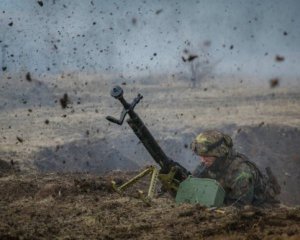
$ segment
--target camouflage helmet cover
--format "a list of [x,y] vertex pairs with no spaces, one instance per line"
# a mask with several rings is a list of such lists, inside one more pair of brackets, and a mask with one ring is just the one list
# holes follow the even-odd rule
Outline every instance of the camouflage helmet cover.
[[209,130],[200,134],[195,138],[191,144],[192,149],[197,155],[204,156],[225,157],[229,152],[233,145],[231,137],[228,135],[216,130]]

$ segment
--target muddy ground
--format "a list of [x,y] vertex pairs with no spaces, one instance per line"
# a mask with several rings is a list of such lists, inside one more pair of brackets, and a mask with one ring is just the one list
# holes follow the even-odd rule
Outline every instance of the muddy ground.
[[[54,76],[39,81],[33,76],[30,82],[26,81],[25,74],[20,77],[11,77],[2,83],[0,113],[1,132],[0,149],[0,239],[196,239],[264,239],[299,239],[300,172],[300,89],[296,86],[291,87],[282,85],[271,87],[267,84],[257,87],[239,80],[230,85],[208,80],[199,86],[191,88],[188,83],[170,78],[162,80],[145,79],[139,82],[116,80],[102,76]],[[144,121],[167,155],[192,171],[199,161],[191,152],[188,146],[197,133],[205,129],[218,128],[231,135],[237,150],[245,154],[261,168],[271,167],[281,186],[281,193],[278,197],[283,206],[265,210],[247,207],[241,211],[229,206],[218,211],[206,209],[200,206],[183,205],[177,206],[172,199],[164,195],[154,200],[152,206],[146,206],[136,195],[134,190],[130,196],[121,197],[111,190],[110,181],[115,178],[122,182],[148,165],[153,164],[153,160],[125,122],[122,126],[113,125],[104,118],[108,115],[118,117],[122,109],[120,104],[108,94],[115,83],[124,87],[124,97],[130,101],[140,92],[144,97],[135,110]],[[138,187],[146,188],[146,181]]]
[[[228,207],[217,209],[210,209],[197,205],[176,205],[171,198],[166,195],[155,199],[150,206],[141,201],[133,191],[124,196],[120,196],[111,189],[110,180],[116,178],[121,182],[129,178],[135,173],[117,172],[100,176],[85,174],[42,174],[26,175],[18,173],[2,176],[0,183],[1,196],[0,205],[0,239],[296,239],[300,238],[300,208],[290,208],[282,206],[270,209],[260,209],[248,206],[240,210],[233,207]],[[138,187],[142,190],[146,186],[146,182]]]

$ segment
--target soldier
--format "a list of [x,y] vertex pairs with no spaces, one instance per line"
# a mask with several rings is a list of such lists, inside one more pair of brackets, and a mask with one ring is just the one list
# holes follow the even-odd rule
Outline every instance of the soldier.
[[196,169],[193,174],[196,177],[209,178],[217,180],[224,189],[226,193],[225,198],[225,204],[245,205],[247,204],[260,205],[267,202],[276,202],[273,197],[280,192],[280,187],[274,188],[271,189],[268,185],[268,179],[260,171],[255,164],[249,161],[246,156],[235,151],[233,147],[233,143],[231,137],[216,130],[208,130],[198,135],[194,140],[191,145],[192,150],[198,155],[200,156],[200,164]]

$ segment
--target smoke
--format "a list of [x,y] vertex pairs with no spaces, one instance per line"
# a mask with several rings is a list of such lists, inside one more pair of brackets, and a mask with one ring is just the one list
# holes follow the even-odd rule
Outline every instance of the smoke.
[[[282,1],[278,0],[261,2],[257,0],[241,1],[210,1],[206,0],[186,1],[145,1],[114,1],[46,0],[40,1],[20,0],[2,0],[0,4],[1,13],[0,22],[0,64],[2,73],[12,73],[20,71],[30,72],[38,74],[66,72],[70,71],[96,73],[116,73],[126,77],[138,75],[169,74],[186,73],[191,70],[180,60],[185,49],[194,54],[199,55],[200,60],[207,59],[212,63],[219,62],[213,69],[216,74],[247,74],[253,76],[281,77],[286,76],[299,76],[299,67],[300,18],[298,13],[300,9],[300,2],[296,0]],[[276,55],[284,56],[284,61],[276,61]]]

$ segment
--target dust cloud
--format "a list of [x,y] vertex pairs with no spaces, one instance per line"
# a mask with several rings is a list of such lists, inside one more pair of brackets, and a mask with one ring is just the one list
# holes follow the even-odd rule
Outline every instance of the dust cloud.
[[145,95],[143,101],[137,106],[136,110],[167,154],[190,170],[194,168],[198,160],[190,151],[189,145],[195,135],[203,129],[218,128],[232,135],[237,149],[246,154],[262,168],[271,166],[283,189],[281,199],[284,203],[292,205],[300,203],[299,149],[297,144],[300,140],[299,76],[300,8],[299,1],[221,1],[95,1],[64,0],[34,1],[2,0],[0,4],[0,49],[0,121],[1,125],[0,158],[9,163],[14,162],[22,171],[53,172],[87,172],[101,174],[115,170],[137,170],[154,162],[126,124],[120,127],[112,125],[105,120],[106,115],[119,116],[122,109],[118,102],[108,95],[112,85],[119,84],[124,88],[126,98],[130,100],[138,93]]

